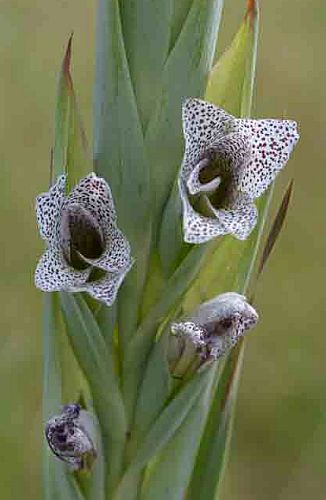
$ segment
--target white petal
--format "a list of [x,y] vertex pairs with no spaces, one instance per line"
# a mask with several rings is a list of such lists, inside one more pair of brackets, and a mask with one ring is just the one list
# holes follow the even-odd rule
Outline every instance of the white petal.
[[107,275],[100,279],[96,281],[84,284],[84,290],[90,294],[94,298],[106,304],[107,306],[111,306],[114,302],[116,298],[119,289],[126,275],[132,267],[133,261],[128,267],[121,271],[116,273],[107,273]]
[[257,208],[250,198],[244,193],[238,193],[237,199],[229,209],[217,209],[208,202],[211,209],[225,229],[225,233],[234,235],[238,240],[246,240],[257,223],[258,213]]
[[180,336],[185,336],[189,338],[196,346],[204,346],[205,344],[204,339],[203,341],[204,336],[204,332],[203,328],[190,321],[182,321],[184,322],[174,323],[171,324],[171,331],[173,335]]
[[90,268],[79,271],[75,270],[68,265],[62,255],[61,251],[55,248],[49,248],[42,256],[37,266],[35,273],[35,284],[37,288],[47,292],[64,290],[65,291],[79,291],[88,278],[90,273]]
[[256,311],[247,301],[245,297],[233,292],[229,292],[220,295],[209,301],[202,304],[196,312],[189,319],[205,331],[204,339],[207,343],[209,347],[210,355],[216,359],[220,357],[234,347],[241,337],[244,335],[257,324],[259,318]]
[[61,211],[65,198],[65,184],[66,182],[65,175],[58,176],[58,178],[56,183],[52,186],[48,192],[40,194],[36,199],[35,207],[36,211],[37,221],[41,237],[45,240],[52,242],[56,241],[58,232],[57,229],[60,222]]
[[198,99],[190,99],[186,100],[183,106],[182,114],[184,138],[185,138],[185,155],[182,168],[182,175],[187,176],[206,148],[231,131],[232,123],[236,120],[232,116],[228,114],[223,110],[212,104]]
[[235,292],[227,292],[217,296],[210,300],[201,304],[197,311],[188,319],[199,325],[204,325],[213,321],[218,321],[232,316],[236,313],[240,314],[242,318],[246,320],[246,325],[249,326],[248,321],[250,322],[250,326],[253,326],[258,322],[258,315],[254,308],[248,303],[246,297]]
[[206,242],[216,237],[227,233],[224,226],[216,219],[214,218],[205,217],[199,214],[194,210],[189,201],[187,191],[183,181],[179,179],[179,189],[183,207],[183,222],[184,238],[185,242],[197,244]]
[[104,235],[105,241],[106,249],[99,259],[89,259],[84,256],[81,256],[84,260],[94,266],[112,273],[126,268],[132,261],[130,254],[130,246],[127,240],[119,229],[114,226],[107,227]]
[[252,153],[252,157],[246,168],[240,187],[242,191],[247,193],[253,198],[260,196],[275,178],[277,174],[287,162],[292,151],[299,138],[296,121],[267,119],[260,120],[238,119],[237,123],[239,130],[250,138]]
[[107,182],[103,178],[97,177],[95,173],[91,173],[80,181],[71,192],[67,199],[68,204],[77,204],[86,209],[101,223],[102,227],[115,221],[116,221],[116,215],[111,190]]

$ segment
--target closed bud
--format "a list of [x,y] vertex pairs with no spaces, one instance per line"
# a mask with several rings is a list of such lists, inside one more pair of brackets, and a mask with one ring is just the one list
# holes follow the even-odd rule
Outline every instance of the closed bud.
[[68,404],[63,407],[62,412],[58,415],[54,416],[47,422],[45,432],[46,438],[51,451],[61,460],[67,463],[73,471],[86,470],[90,468],[97,455],[95,441],[95,428],[93,419],[89,412],[82,410],[78,404]]
[[236,293],[231,292],[222,294],[211,300],[202,304],[196,312],[184,321],[171,324],[171,330],[172,334],[179,338],[181,342],[190,342],[202,361],[215,360],[228,353],[231,348],[235,346],[239,339],[255,326],[258,320],[258,315],[254,308],[247,302],[245,297]]

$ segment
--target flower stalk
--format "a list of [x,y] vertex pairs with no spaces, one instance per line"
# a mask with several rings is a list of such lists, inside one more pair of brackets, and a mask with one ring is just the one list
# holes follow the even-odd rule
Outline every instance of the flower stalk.
[[[243,351],[243,336],[258,323],[258,315],[242,293],[249,294],[248,284],[253,273],[266,213],[268,187],[285,165],[298,138],[295,121],[249,119],[254,79],[258,26],[258,2],[248,2],[245,17],[235,40],[225,54],[213,65],[222,0],[181,0],[174,8],[170,2],[127,2],[99,0],[96,65],[93,166],[85,169],[90,162],[70,72],[71,44],[70,38],[59,81],[51,189],[37,198],[36,209],[39,231],[47,247],[36,268],[35,284],[49,296],[45,320],[46,384],[44,394],[46,413],[45,493],[50,500],[59,490],[61,497],[103,500],[196,499],[201,489],[208,500],[216,497],[228,442]],[[78,373],[70,389],[68,404],[64,399],[67,370],[63,371],[66,349]],[[95,440],[88,430],[86,415],[94,415],[98,424]],[[67,344],[59,342],[59,329]],[[49,450],[61,460],[50,459]]]

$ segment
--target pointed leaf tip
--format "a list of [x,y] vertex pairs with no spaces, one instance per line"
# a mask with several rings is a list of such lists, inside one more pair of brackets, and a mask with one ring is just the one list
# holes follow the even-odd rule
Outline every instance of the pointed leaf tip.
[[72,50],[72,46],[73,32],[72,32],[68,40],[68,42],[67,46],[62,65],[62,72],[64,76],[67,85],[70,90],[72,90],[72,81],[70,73],[71,55]]
[[247,0],[247,7],[246,14],[246,18],[248,18],[251,23],[252,24],[253,24],[255,20],[258,13],[258,1],[256,0]]
[[261,274],[272,251],[283,227],[287,214],[293,191],[294,179],[292,179],[289,184],[285,192],[281,203],[272,225],[269,233],[267,239],[262,255],[261,261],[258,270],[257,280]]
[[240,338],[238,345],[230,355],[229,361],[230,365],[230,371],[229,376],[226,383],[225,391],[222,395],[221,402],[221,410],[223,411],[225,407],[230,396],[233,384],[237,370],[239,361],[241,363],[241,356],[240,356],[243,345],[244,338]]

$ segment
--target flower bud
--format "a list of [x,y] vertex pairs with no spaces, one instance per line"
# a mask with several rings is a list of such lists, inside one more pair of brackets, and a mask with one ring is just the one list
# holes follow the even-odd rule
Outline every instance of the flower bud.
[[52,452],[60,459],[68,464],[72,470],[78,471],[90,468],[97,455],[94,436],[95,432],[94,422],[90,413],[84,410],[77,404],[68,404],[63,407],[61,414],[52,417],[46,424],[45,435],[49,446]]
[[171,333],[183,341],[190,342],[196,350],[202,361],[215,360],[227,353],[231,348],[235,346],[239,339],[255,326],[258,320],[258,315],[254,308],[248,304],[245,297],[236,293],[231,292],[220,295],[201,305],[197,311],[185,321],[171,324]]

